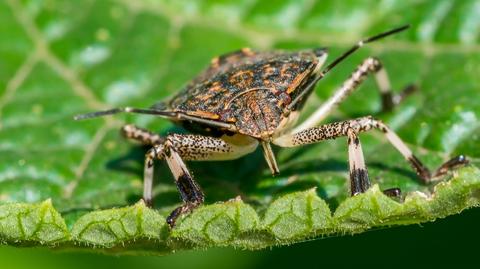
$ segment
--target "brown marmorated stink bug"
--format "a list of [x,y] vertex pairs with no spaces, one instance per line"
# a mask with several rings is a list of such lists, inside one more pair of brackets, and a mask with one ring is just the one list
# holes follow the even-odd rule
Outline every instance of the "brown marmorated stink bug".
[[[410,164],[424,184],[430,182],[453,168],[468,163],[467,159],[462,155],[453,158],[443,164],[433,173],[420,161],[397,135],[386,125],[370,116],[345,121],[319,125],[321,121],[347,97],[372,73],[376,79],[381,97],[383,110],[390,110],[415,88],[411,85],[398,94],[392,94],[386,71],[377,58],[367,58],[338,89],[335,93],[320,106],[311,116],[298,126],[294,125],[307,98],[318,82],[339,63],[365,44],[407,29],[407,25],[370,37],[359,42],[324,68],[321,68],[327,57],[327,49],[321,48],[289,52],[285,51],[268,51],[262,52],[244,49],[214,58],[209,67],[195,78],[180,92],[169,101],[157,103],[147,109],[125,107],[79,115],[74,118],[78,120],[113,114],[121,112],[147,114],[166,118],[182,125],[196,134],[173,134],[163,137],[132,125],[123,126],[122,131],[126,137],[151,146],[145,157],[143,199],[148,205],[152,204],[153,163],[155,159],[165,159],[173,175],[183,203],[168,216],[167,221],[170,226],[174,226],[176,220],[180,215],[191,211],[204,202],[204,195],[185,164],[185,160],[231,160],[253,152],[258,145],[262,146],[265,159],[273,174],[278,174],[279,170],[270,143],[283,147],[295,147],[347,135],[350,175],[350,190],[352,195],[364,192],[369,188],[370,183],[358,134],[373,129],[381,130],[391,144],[397,149]],[[384,190],[387,195],[399,197],[401,194],[398,188]]]

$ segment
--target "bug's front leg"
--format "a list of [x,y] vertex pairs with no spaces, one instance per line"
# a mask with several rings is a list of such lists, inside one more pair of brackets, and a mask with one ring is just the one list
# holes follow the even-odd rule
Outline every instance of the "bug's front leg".
[[194,179],[178,152],[180,149],[177,148],[169,142],[167,136],[167,142],[162,145],[157,145],[147,152],[145,161],[144,180],[144,198],[146,203],[151,205],[152,201],[153,166],[154,165],[153,160],[164,158],[175,179],[175,183],[180,194],[182,200],[184,204],[173,211],[167,219],[167,223],[171,226],[174,226],[176,220],[181,214],[189,212],[204,202],[204,195],[200,187]]
[[165,145],[166,139],[148,130],[132,125],[126,125],[122,127],[121,132],[125,137],[139,142],[145,145],[154,145],[147,153],[145,158],[143,199],[147,206],[153,206],[153,196],[152,192],[153,186],[153,167],[155,159],[165,159],[169,167],[173,174],[181,196],[185,204],[174,211],[167,221],[171,226],[180,214],[190,211],[202,203],[204,199],[202,191],[189,172],[185,164],[180,157],[175,147],[172,147],[171,141]]
[[[469,163],[463,154],[453,158],[443,164],[432,173],[412,152],[400,138],[382,122],[371,117],[361,118],[328,124],[317,127],[313,127],[296,133],[285,135],[275,139],[273,143],[285,147],[292,147],[314,143],[329,139],[334,139],[341,136],[347,136],[349,143],[349,157],[350,169],[351,195],[366,191],[370,185],[366,166],[364,160],[360,142],[357,135],[362,132],[368,131],[372,129],[377,129],[384,133],[389,142],[398,150],[409,163],[416,172],[423,183],[428,183],[454,168]],[[388,189],[385,193],[395,195],[399,193],[399,189]]]
[[144,199],[147,204],[152,205],[153,164],[155,159],[164,159],[167,163],[174,177],[176,185],[184,204],[176,209],[168,216],[167,221],[170,226],[174,226],[177,218],[181,215],[189,212],[203,203],[204,197],[202,190],[195,180],[184,162],[186,160],[193,160],[197,161],[208,160],[228,160],[237,158],[253,151],[258,146],[258,141],[249,137],[237,135],[218,138],[189,134],[172,134],[167,136],[162,144],[155,145],[147,152],[145,160],[144,179]]

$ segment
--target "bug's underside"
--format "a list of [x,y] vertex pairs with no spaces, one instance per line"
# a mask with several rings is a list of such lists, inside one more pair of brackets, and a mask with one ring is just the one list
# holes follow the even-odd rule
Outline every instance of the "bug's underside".
[[[326,50],[320,49],[295,52],[284,52],[280,51],[258,52],[248,49],[244,49],[213,59],[211,65],[168,102],[155,104],[152,108],[183,113],[191,116],[235,125],[237,132],[243,134],[257,138],[266,138],[272,135],[285,117],[286,106],[295,98],[314,77],[318,66],[322,64],[326,56]],[[302,105],[301,101],[294,110],[298,109]]]

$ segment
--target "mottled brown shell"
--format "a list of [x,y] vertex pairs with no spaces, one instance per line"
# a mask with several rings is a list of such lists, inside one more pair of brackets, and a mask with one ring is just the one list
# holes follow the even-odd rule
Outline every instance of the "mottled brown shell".
[[249,49],[242,49],[213,59],[211,65],[191,82],[167,104],[167,109],[210,120],[235,124],[239,133],[259,138],[265,138],[273,134],[284,117],[284,109],[301,91],[303,86],[311,79],[313,72],[319,63],[318,58],[326,53],[322,49],[291,52],[276,51],[264,52],[256,52]]

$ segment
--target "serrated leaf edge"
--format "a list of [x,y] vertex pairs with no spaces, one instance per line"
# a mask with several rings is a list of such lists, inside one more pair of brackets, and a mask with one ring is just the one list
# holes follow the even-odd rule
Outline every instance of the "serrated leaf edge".
[[[315,189],[287,194],[274,200],[261,216],[253,207],[245,203],[239,198],[200,207],[192,213],[180,219],[175,228],[171,231],[165,223],[165,218],[156,211],[147,207],[142,201],[130,206],[90,212],[82,216],[68,230],[63,218],[54,208],[50,199],[37,203],[16,203],[0,205],[0,241],[4,244],[10,244],[22,246],[39,245],[50,247],[99,248],[116,252],[146,250],[155,253],[164,253],[178,249],[203,248],[214,246],[232,247],[247,249],[259,249],[274,245],[284,245],[315,237],[359,233],[375,227],[405,225],[430,221],[458,213],[467,208],[480,206],[480,171],[474,165],[455,171],[450,180],[438,183],[431,195],[416,191],[408,194],[402,203],[385,196],[377,185],[372,186],[366,193],[345,199],[332,214],[326,202],[317,195]],[[63,234],[61,238],[45,238],[38,235],[39,230],[49,228],[55,228]],[[25,218],[36,214],[40,217],[31,219]],[[47,213],[50,220],[45,221]],[[19,230],[16,235],[12,231]],[[17,222],[15,229],[14,218]]]

